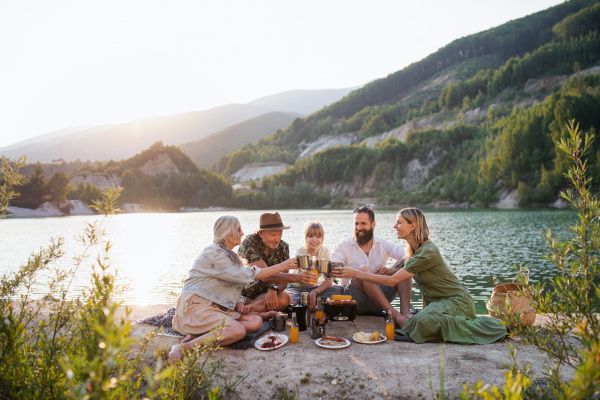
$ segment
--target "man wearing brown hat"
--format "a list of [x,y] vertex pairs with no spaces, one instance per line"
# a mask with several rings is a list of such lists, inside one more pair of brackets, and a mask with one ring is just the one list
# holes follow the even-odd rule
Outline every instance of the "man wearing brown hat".
[[[239,247],[238,252],[241,258],[246,259],[249,266],[256,266],[260,268],[264,268],[279,264],[286,263],[291,267],[297,266],[297,258],[290,258],[288,244],[282,240],[282,231],[291,228],[283,224],[278,212],[264,213],[260,216],[260,229],[247,236]],[[243,288],[242,295],[248,299],[247,305],[252,304],[254,312],[259,312],[283,310],[290,302],[290,296],[284,291],[288,283],[298,283],[315,284],[318,278],[311,272],[306,271],[300,274],[279,273],[267,279],[256,281]]]

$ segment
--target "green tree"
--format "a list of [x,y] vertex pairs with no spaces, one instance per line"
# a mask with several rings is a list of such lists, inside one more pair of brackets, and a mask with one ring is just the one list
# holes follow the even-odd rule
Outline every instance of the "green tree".
[[53,174],[46,184],[46,191],[51,200],[58,202],[66,200],[67,191],[69,184],[69,179],[64,172],[60,171]]

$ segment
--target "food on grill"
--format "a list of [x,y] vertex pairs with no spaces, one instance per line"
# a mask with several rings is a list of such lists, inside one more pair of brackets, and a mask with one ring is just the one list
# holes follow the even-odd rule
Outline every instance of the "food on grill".
[[350,300],[332,300],[328,303],[331,305],[355,305],[357,304],[356,301]]
[[341,301],[346,300],[350,301],[352,300],[352,296],[348,295],[332,295],[331,298],[332,300],[337,301]]
[[380,336],[379,332],[376,331],[372,333],[370,337],[370,341],[378,341],[380,337]]
[[283,340],[280,336],[275,334],[272,334],[267,336],[263,343],[262,342],[261,348],[273,348],[278,346],[282,344]]

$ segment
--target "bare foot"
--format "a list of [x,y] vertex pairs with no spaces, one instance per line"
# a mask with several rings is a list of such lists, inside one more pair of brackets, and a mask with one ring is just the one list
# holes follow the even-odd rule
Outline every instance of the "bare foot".
[[185,343],[195,339],[199,336],[189,335],[187,335],[181,342],[181,343]]
[[277,315],[279,313],[276,311],[268,311],[266,312],[257,313],[263,320],[264,321],[270,320],[273,316]]
[[392,317],[394,321],[401,329],[405,329],[406,327],[406,323],[409,318],[413,316],[411,315],[404,315],[397,311],[392,310]]
[[180,345],[173,345],[171,349],[168,356],[168,364],[171,365],[182,360],[184,355]]

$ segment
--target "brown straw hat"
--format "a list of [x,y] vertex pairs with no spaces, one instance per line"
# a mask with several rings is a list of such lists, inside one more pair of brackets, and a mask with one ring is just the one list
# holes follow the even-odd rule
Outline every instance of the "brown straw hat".
[[281,218],[278,212],[272,213],[265,213],[261,214],[260,219],[260,228],[254,232],[258,232],[262,230],[286,230],[290,228],[290,226],[284,226]]

